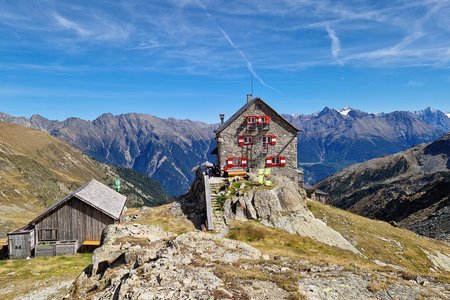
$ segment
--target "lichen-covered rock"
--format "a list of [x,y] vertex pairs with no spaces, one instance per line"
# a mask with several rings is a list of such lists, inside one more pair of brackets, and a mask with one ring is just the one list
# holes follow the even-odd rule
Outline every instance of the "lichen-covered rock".
[[260,251],[242,242],[222,238],[217,235],[196,231],[176,236],[156,226],[132,225],[112,225],[105,231],[104,244],[94,252],[93,263],[97,268],[87,268],[72,285],[66,299],[81,299],[103,300],[118,299],[137,300],[208,299],[241,299],[270,300],[297,299],[304,296],[305,299],[412,299],[424,298],[429,299],[450,299],[450,286],[431,277],[402,278],[402,273],[358,270],[351,270],[335,264],[314,264],[308,261],[285,257],[278,257],[273,260],[266,254],[262,256]]
[[259,220],[265,225],[282,229],[290,233],[310,237],[321,242],[360,254],[356,248],[339,233],[330,228],[323,222],[315,218],[306,206],[306,192],[292,181],[284,177],[274,177],[274,188],[269,188],[261,186],[257,186],[239,196],[235,196],[230,200],[225,201],[223,209],[225,219],[228,223],[234,220],[244,221],[248,219]]
[[240,260],[258,260],[262,257],[260,251],[242,242],[221,238],[215,235],[197,231],[184,234],[177,237],[170,233],[165,232],[157,226],[131,225],[114,225],[107,228],[103,246],[95,250],[91,267],[85,270],[73,284],[69,295],[69,299],[212,299],[218,288],[226,291],[223,280],[214,274],[214,266],[234,263]]

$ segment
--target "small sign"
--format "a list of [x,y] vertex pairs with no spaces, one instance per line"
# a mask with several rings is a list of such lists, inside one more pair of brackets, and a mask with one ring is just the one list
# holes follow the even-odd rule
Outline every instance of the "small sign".
[[121,179],[117,178],[119,179],[116,179],[114,183],[115,183],[115,190],[118,192],[120,192],[121,188]]

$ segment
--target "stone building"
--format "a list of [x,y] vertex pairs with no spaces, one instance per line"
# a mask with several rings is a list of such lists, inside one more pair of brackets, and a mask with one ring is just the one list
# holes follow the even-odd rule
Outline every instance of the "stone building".
[[322,203],[325,204],[328,202],[329,197],[328,193],[325,192],[321,190],[311,186],[305,186],[306,194],[307,192],[307,197],[311,199]]
[[217,162],[222,175],[225,173],[240,173],[251,172],[255,173],[262,168],[271,168],[272,175],[280,175],[288,177],[296,181],[298,180],[297,163],[297,137],[298,129],[288,122],[266,103],[259,98],[253,98],[248,94],[246,104],[224,123],[223,121],[225,116],[221,115],[222,125],[216,130],[217,150]]

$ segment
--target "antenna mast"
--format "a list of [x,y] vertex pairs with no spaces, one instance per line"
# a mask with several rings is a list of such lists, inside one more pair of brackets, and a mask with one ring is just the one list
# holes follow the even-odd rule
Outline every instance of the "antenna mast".
[[250,71],[251,78],[250,76],[251,81],[250,79],[251,83],[250,81],[251,85],[251,93],[253,96],[253,75]]

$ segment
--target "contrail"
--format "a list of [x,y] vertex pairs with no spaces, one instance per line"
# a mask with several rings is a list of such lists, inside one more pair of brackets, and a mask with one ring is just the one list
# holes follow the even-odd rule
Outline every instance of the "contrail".
[[226,31],[221,28],[214,19],[210,12],[208,11],[207,7],[198,0],[196,0],[196,2],[200,8],[204,10],[206,14],[214,23],[221,32],[227,41],[240,55],[244,60],[246,62],[247,68],[251,73],[262,85],[279,93],[282,94],[280,91],[273,87],[267,84],[256,72],[253,67],[253,66],[252,62],[248,59],[244,52],[237,46],[235,44],[229,36]]
[[252,74],[262,85],[275,91],[279,93],[281,93],[280,91],[269,85],[256,73],[251,62],[240,48],[236,46],[229,36],[222,28],[218,26],[219,29],[222,33],[225,38],[232,47],[239,53],[242,58],[246,61],[248,70],[252,73]]
[[340,64],[342,64],[342,62],[339,58],[339,53],[341,49],[340,42],[339,38],[337,37],[336,33],[333,28],[331,28],[329,24],[328,25],[327,23],[326,30],[331,41],[331,54],[334,59]]

